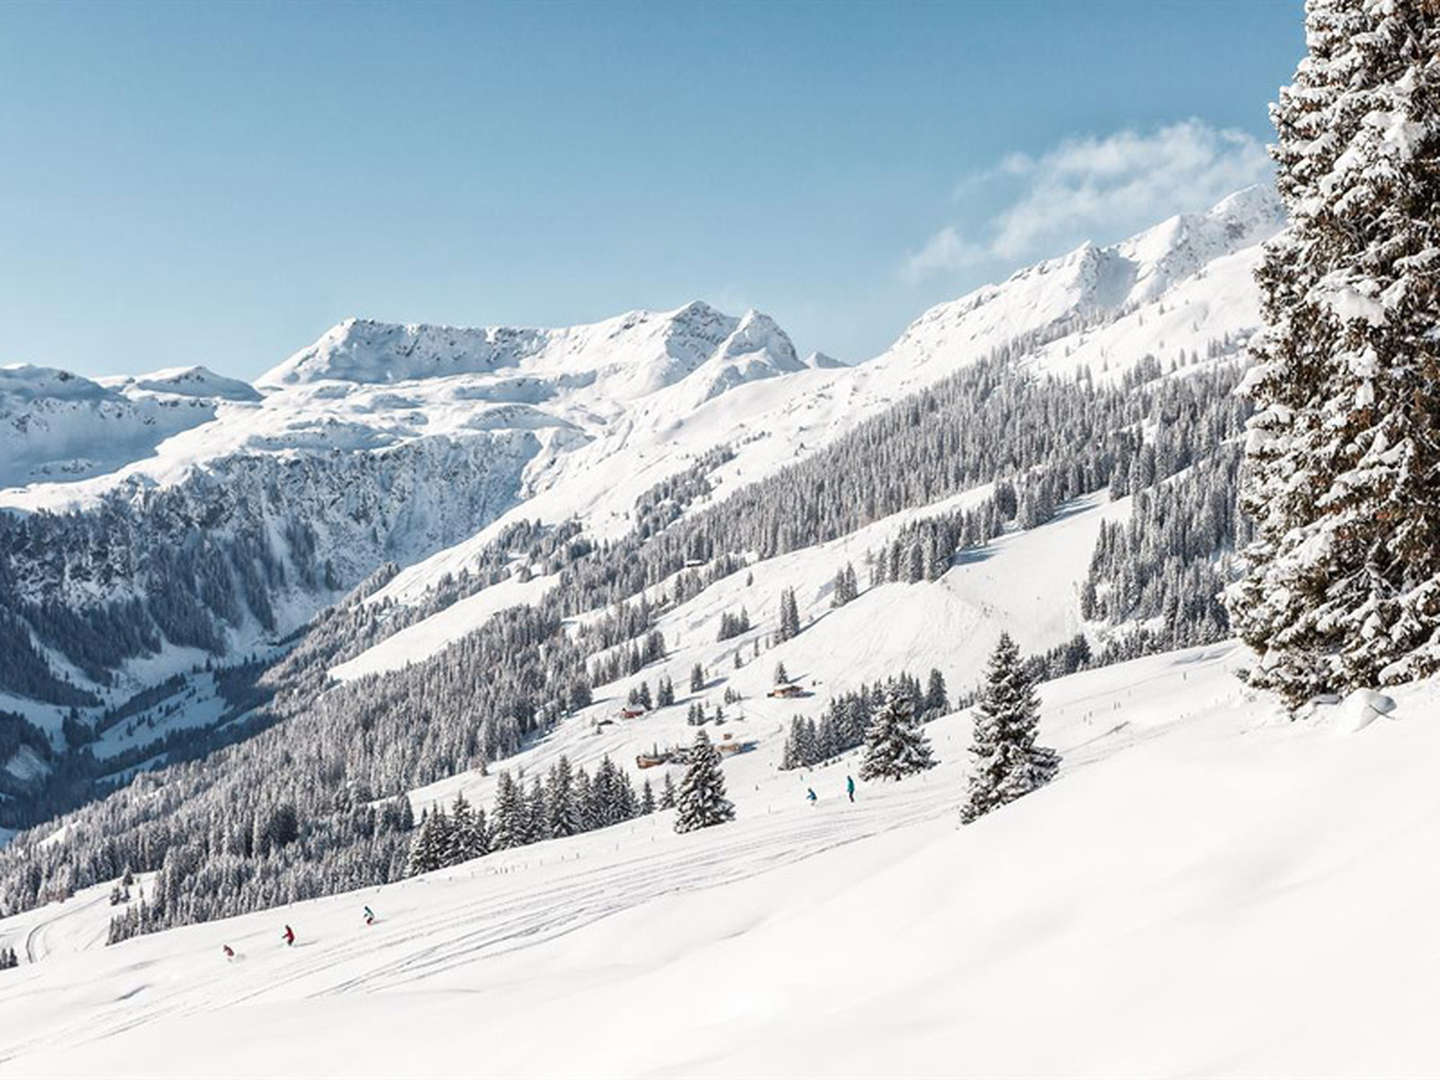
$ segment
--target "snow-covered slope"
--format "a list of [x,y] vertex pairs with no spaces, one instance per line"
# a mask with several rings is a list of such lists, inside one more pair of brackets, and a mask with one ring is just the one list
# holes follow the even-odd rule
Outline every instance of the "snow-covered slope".
[[[512,515],[557,522],[579,515],[594,535],[614,537],[629,528],[629,512],[639,494],[720,443],[732,444],[737,456],[713,477],[724,491],[762,478],[833,440],[892,403],[1002,348],[1033,369],[1065,374],[1087,364],[1097,379],[1117,378],[1150,355],[1158,359],[1233,357],[1260,322],[1253,276],[1262,243],[1284,225],[1283,209],[1271,188],[1254,187],[1237,193],[1203,214],[1180,215],[1112,248],[1085,247],[1068,256],[1040,264],[921,315],[885,353],[853,367],[813,358],[795,375],[738,386],[721,400],[694,408],[691,399],[660,393],[571,452],[549,457],[531,474],[531,496]],[[390,595],[416,596],[471,560],[493,532],[406,571]]]
[[[597,400],[627,400],[649,394],[686,378],[707,365],[722,370],[736,364],[747,367],[754,378],[801,369],[792,344],[772,319],[753,310],[736,319],[697,301],[671,312],[633,312],[599,323],[559,329],[465,328],[418,325],[400,326],[348,319],[259,379],[261,385],[292,385],[329,380],[389,384],[462,375],[524,374],[533,378],[532,400],[545,400],[568,388],[591,387]],[[709,387],[716,372],[702,381]]]
[[[1179,214],[1121,243],[1102,248],[1087,243],[1071,253],[1019,271],[1002,284],[984,286],[963,297],[932,308],[906,330],[887,355],[918,364],[942,363],[957,348],[984,350],[1030,336],[1050,337],[1111,321],[1117,314],[1161,302],[1169,291],[1189,281],[1213,263],[1244,251],[1246,257],[1226,267],[1226,285],[1232,274],[1247,282],[1246,303],[1224,305],[1222,332],[1240,331],[1257,324],[1258,308],[1250,274],[1258,258],[1258,245],[1278,231],[1285,223],[1283,206],[1269,185],[1250,187],[1228,197],[1204,214]],[[1152,335],[1152,351],[1158,351],[1158,339]]]
[[[108,911],[101,892],[0,922],[0,938],[21,952],[36,939],[51,955],[0,977],[0,1062],[15,1075],[636,1075],[1278,1075],[1415,1076],[1433,1071],[1434,966],[1415,961],[1439,949],[1440,879],[1418,855],[1440,842],[1429,772],[1440,734],[1422,719],[1440,705],[1434,685],[1405,688],[1391,716],[1348,734],[1345,705],[1286,723],[1233,679],[1236,650],[1220,647],[1154,657],[1046,684],[1042,738],[1066,756],[1053,785],[966,828],[957,826],[967,725],[962,713],[930,725],[941,767],[895,786],[862,785],[853,806],[841,794],[853,759],[805,776],[766,773],[754,754],[727,764],[736,823],[677,837],[665,813],[595,833],[503,853],[402,883],[94,948]],[[296,949],[279,942],[285,923],[298,932]],[[362,924],[362,903],[378,912],[377,925]],[[814,808],[801,798],[808,784],[822,795]]]
[[132,397],[145,393],[164,394],[248,402],[260,401],[262,395],[251,385],[242,381],[218,375],[203,366],[194,365],[161,370],[144,375],[102,378],[96,381],[111,386]]
[[[225,657],[243,656],[290,632],[386,560],[402,571],[375,599],[417,602],[474,563],[499,532],[516,521],[579,522],[588,540],[603,541],[629,532],[637,496],[727,443],[735,454],[707,477],[717,499],[813,452],[910,393],[1003,348],[1019,363],[1054,372],[1087,363],[1099,378],[1118,375],[1148,355],[1166,359],[1233,352],[1258,321],[1250,275],[1262,240],[1282,223],[1272,193],[1253,188],[1202,214],[1180,216],[1110,249],[1089,248],[1040,265],[925,314],[882,355],[850,367],[816,354],[803,361],[775,322],[757,311],[729,317],[698,301],[671,312],[635,312],[595,324],[561,329],[453,328],[347,320],[249,386],[194,367],[102,383],[35,368],[0,369],[0,444],[0,505],[20,512],[80,508],[81,536],[52,534],[39,516],[9,570],[17,601],[78,606],[151,601],[146,569],[173,546],[196,565],[156,567],[158,580],[191,590],[162,604],[205,626],[188,635],[161,628],[160,656],[127,661],[113,688],[97,683],[36,636],[30,645],[66,678],[111,704],[137,688],[145,670],[165,676],[197,663],[194,647],[219,644]],[[409,633],[390,659],[377,652],[356,670],[385,670],[439,646],[495,606],[499,593]],[[94,541],[100,522],[119,518],[129,546]],[[227,591],[244,596],[249,609],[215,614],[211,598]],[[186,529],[198,526],[213,552],[177,543]],[[68,705],[56,700],[41,710],[52,731]]]
[[233,396],[246,384],[224,379],[209,387],[180,373],[167,373],[171,381],[136,379],[117,389],[61,370],[30,365],[0,366],[0,490],[39,481],[70,481],[109,472],[152,454],[166,438],[215,418],[214,389]]

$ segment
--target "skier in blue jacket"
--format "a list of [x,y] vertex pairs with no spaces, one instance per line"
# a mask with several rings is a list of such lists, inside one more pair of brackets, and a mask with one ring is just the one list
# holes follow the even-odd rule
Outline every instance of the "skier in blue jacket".
[[855,789],[855,783],[852,776],[847,775],[846,780],[846,789],[848,798],[851,803],[854,803]]
[[807,799],[813,807],[817,800],[817,795],[812,788],[807,788]]

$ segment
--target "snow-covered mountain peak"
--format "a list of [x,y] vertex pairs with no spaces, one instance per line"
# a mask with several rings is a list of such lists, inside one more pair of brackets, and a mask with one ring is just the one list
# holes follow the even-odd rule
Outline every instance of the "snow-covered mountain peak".
[[[918,362],[955,350],[969,351],[972,361],[992,348],[1017,342],[1031,335],[1049,337],[1062,330],[1120,318],[1126,312],[1159,299],[1231,256],[1258,250],[1257,246],[1285,226],[1284,210],[1272,186],[1257,185],[1232,194],[1204,213],[1178,214],[1124,241],[1103,247],[1088,242],[1062,256],[1021,269],[1001,284],[985,285],[957,299],[934,306],[909,326],[886,355]],[[1246,322],[1253,322],[1248,305],[1240,314]],[[1248,280],[1250,265],[1236,272]]]
[[790,373],[806,370],[790,339],[772,318],[750,308],[740,319],[733,330],[702,367],[703,385],[695,404],[701,404],[738,385]]
[[1204,213],[1178,214],[1115,246],[1115,254],[1136,266],[1135,280],[1127,300],[1133,304],[1152,300],[1182,279],[1193,274],[1213,260],[1260,243],[1285,226],[1285,211],[1272,185],[1253,185],[1229,196]]
[[142,375],[103,379],[98,381],[125,394],[145,393],[164,394],[242,402],[259,402],[262,396],[253,386],[240,380],[219,375],[200,364],[166,369]]
[[92,380],[60,369],[27,364],[0,365],[0,412],[6,412],[38,400],[73,401],[96,401],[118,399],[118,395]]

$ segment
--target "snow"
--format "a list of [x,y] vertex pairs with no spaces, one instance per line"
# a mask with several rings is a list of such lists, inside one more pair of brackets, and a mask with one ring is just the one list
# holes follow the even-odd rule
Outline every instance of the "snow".
[[[1440,950],[1440,875],[1419,855],[1440,842],[1440,812],[1429,779],[1440,731],[1422,721],[1440,702],[1434,684],[1397,689],[1393,722],[1338,739],[1330,730],[1282,721],[1233,677],[1242,652],[1226,645],[1152,657],[1045,685],[1042,738],[1066,755],[1058,781],[965,829],[957,826],[966,725],[959,713],[930,725],[941,766],[894,786],[862,785],[853,807],[840,794],[849,761],[810,776],[741,774],[748,754],[726,762],[737,822],[677,837],[665,813],[599,832],[512,851],[410,881],[100,947],[104,889],[0,923],[0,940],[22,944],[40,923],[49,955],[0,979],[0,1058],[15,1075],[261,1076],[850,1075],[1419,1075],[1434,1067],[1431,1007],[1440,977],[1422,958]],[[296,927],[298,948],[279,943],[283,923]],[[822,801],[805,806],[802,784],[814,784]],[[381,921],[365,928],[360,905],[373,906]],[[222,942],[242,955],[226,964]]]
[[[1259,245],[1284,226],[1284,210],[1271,187],[1257,186],[1232,195],[1204,214],[1181,214],[1121,243],[1101,249],[1089,243],[1067,255],[1019,271],[1004,283],[984,286],[956,300],[936,306],[913,322],[882,360],[932,367],[947,364],[957,348],[968,348],[973,359],[1028,332],[1113,321],[1114,315],[1161,301],[1173,288],[1187,287],[1193,303],[1214,308],[1219,317],[1237,319],[1248,329],[1258,323],[1256,292],[1250,273],[1259,258]],[[1220,295],[1209,305],[1208,267],[1216,261],[1243,254],[1242,264],[1223,276]],[[1132,364],[1147,352],[1160,353],[1163,336],[1151,330],[1149,349],[1117,351],[1116,359]],[[1205,340],[1191,333],[1173,335],[1172,345],[1204,346]],[[1240,280],[1246,301],[1236,309],[1226,302]],[[1045,365],[1051,369],[1070,371],[1087,360],[1070,356],[1067,363]],[[1065,335],[1069,346],[1085,332],[1074,329]]]
[[365,675],[394,671],[432,656],[468,633],[479,628],[495,614],[504,609],[537,602],[544,593],[558,582],[558,575],[536,577],[524,582],[512,577],[457,602],[437,613],[394,634],[379,644],[331,669],[328,674],[335,679],[346,681]]
[[49,773],[49,768],[45,761],[29,745],[21,745],[0,768],[16,780],[24,782],[40,779]]
[[165,369],[144,375],[102,379],[97,380],[133,397],[142,392],[254,402],[261,400],[261,395],[253,386],[240,380],[221,376],[200,365]]
[[230,707],[217,691],[213,674],[205,673],[189,679],[182,688],[172,695],[106,729],[90,747],[95,756],[103,762],[132,747],[151,743],[172,732],[212,726],[217,723]]
[[0,489],[62,477],[68,481],[100,475],[150,456],[167,437],[213,419],[216,410],[210,399],[147,394],[134,399],[98,383],[60,370],[29,365],[0,366]]
[[1318,726],[1328,726],[1341,733],[1352,733],[1360,731],[1375,721],[1393,713],[1397,704],[1390,696],[1371,690],[1362,688],[1353,691],[1342,700],[1334,702],[1316,702],[1309,718]]

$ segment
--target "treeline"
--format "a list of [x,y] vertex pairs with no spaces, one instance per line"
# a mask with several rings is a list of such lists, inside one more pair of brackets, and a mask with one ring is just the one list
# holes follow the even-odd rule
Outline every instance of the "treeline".
[[472,809],[461,793],[447,811],[440,805],[426,812],[412,842],[405,872],[414,875],[460,863],[489,853],[611,826],[674,804],[674,787],[668,774],[659,800],[647,778],[637,792],[627,772],[615,765],[607,754],[598,765],[592,778],[583,767],[574,770],[564,754],[543,778],[534,777],[528,785],[505,770],[497,775],[495,799],[488,818],[483,809]]
[[821,712],[818,720],[797,715],[792,718],[783,748],[779,767],[783,770],[815,766],[864,743],[866,732],[879,709],[893,696],[904,697],[910,713],[923,722],[950,712],[950,703],[943,674],[933,668],[923,689],[918,679],[904,672],[872,685],[863,684],[857,689],[831,698]]
[[1112,637],[1114,658],[1211,642],[1230,635],[1230,623],[1219,593],[1236,576],[1235,551],[1249,541],[1252,525],[1237,507],[1235,497],[1242,457],[1239,441],[1224,444],[1190,466],[1189,471],[1169,482],[1157,481],[1135,493],[1129,519],[1102,524],[1081,596],[1081,617],[1119,629]]

